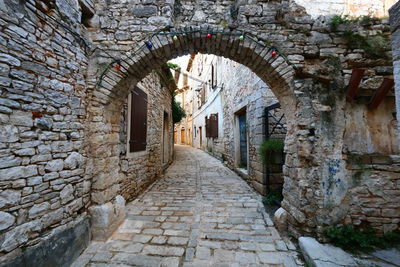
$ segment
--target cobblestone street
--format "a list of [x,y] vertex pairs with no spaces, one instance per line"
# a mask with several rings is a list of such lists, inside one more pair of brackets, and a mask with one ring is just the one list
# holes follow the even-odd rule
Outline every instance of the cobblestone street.
[[127,215],[125,221],[107,242],[92,242],[83,254],[75,261],[74,266],[210,266],[298,266],[293,256],[295,252],[289,250],[274,227],[268,227],[272,224],[268,217],[264,222],[261,199],[242,179],[216,159],[204,152],[187,146],[175,146],[176,159],[161,179],[156,182],[140,197],[127,205]]

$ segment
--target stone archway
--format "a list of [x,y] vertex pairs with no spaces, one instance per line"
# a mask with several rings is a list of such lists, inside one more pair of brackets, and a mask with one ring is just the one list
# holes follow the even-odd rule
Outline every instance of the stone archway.
[[[206,12],[207,5],[200,7],[193,3],[188,4],[190,12],[165,15],[174,21],[159,17],[157,10],[179,10],[179,4],[160,3],[156,5],[133,5],[133,15],[155,23],[154,30],[163,28],[156,23],[169,23],[165,28],[172,31],[157,32],[152,35],[141,26],[142,32],[131,35],[143,40],[150,35],[151,50],[144,44],[132,54],[125,43],[116,46],[121,59],[121,71],[111,68],[103,78],[101,86],[94,89],[89,107],[86,136],[88,141],[89,170],[97,170],[92,173],[92,215],[105,214],[96,208],[108,204],[107,225],[102,227],[110,230],[119,214],[115,198],[119,190],[112,178],[118,164],[118,134],[112,131],[116,116],[128,91],[154,69],[175,57],[198,52],[226,57],[248,67],[271,87],[281,104],[286,115],[288,128],[285,145],[287,158],[284,170],[284,199],[282,203],[288,223],[289,230],[295,235],[308,234],[322,234],[326,226],[339,222],[358,223],[357,215],[361,213],[364,221],[372,220],[357,205],[361,194],[352,194],[360,188],[355,178],[357,172],[349,162],[353,152],[371,157],[368,149],[356,147],[346,134],[351,130],[354,114],[347,115],[355,110],[365,114],[369,112],[364,102],[353,106],[346,98],[346,82],[353,68],[364,66],[388,65],[386,50],[381,53],[383,61],[363,60],[363,55],[339,38],[342,30],[330,31],[330,19],[323,17],[314,20],[294,0],[288,5],[274,2],[251,4],[232,3],[220,8],[226,13]],[[285,50],[289,57],[303,72],[297,72],[284,55],[272,55],[273,49],[265,45],[265,39],[270,39]],[[119,37],[115,41],[124,40],[136,48],[137,40],[131,40],[118,27],[106,26]],[[207,18],[214,15],[231,28],[222,27],[213,22],[207,23]],[[132,17],[128,7],[119,16],[121,20]],[[365,121],[361,123],[372,136],[377,136],[373,129]],[[246,29],[253,33],[243,40],[239,38]],[[388,74],[384,71],[377,75],[371,74],[373,81]],[[387,218],[383,216],[376,225],[381,228]],[[373,148],[374,153],[393,153]],[[399,228],[390,222],[387,229]],[[108,6],[103,3],[101,7],[108,11]],[[355,138],[361,138],[359,133],[354,133]],[[270,21],[272,25],[261,26]],[[266,13],[270,9],[277,12]],[[212,38],[206,38],[209,32]],[[106,44],[108,50],[114,50]],[[315,73],[324,73],[321,77]],[[370,138],[366,143],[374,141]]]
[[[127,54],[120,60],[121,70],[112,68],[104,75],[101,85],[97,87],[93,93],[93,102],[89,109],[91,116],[89,114],[87,137],[92,169],[97,171],[93,173],[92,200],[94,205],[90,209],[95,222],[101,220],[103,226],[99,225],[95,227],[103,238],[113,231],[124,216],[121,206],[124,201],[120,198],[115,198],[118,193],[117,179],[118,161],[118,135],[111,131],[118,123],[115,119],[120,111],[123,103],[121,100],[125,99],[130,89],[153,70],[160,67],[170,59],[186,54],[199,52],[213,54],[231,59],[248,67],[271,87],[273,92],[279,100],[287,118],[288,131],[286,141],[286,149],[293,152],[288,154],[290,168],[285,169],[286,195],[295,188],[297,177],[288,171],[296,167],[293,162],[298,161],[296,151],[300,149],[310,150],[304,153],[311,153],[310,148],[306,148],[299,143],[296,135],[299,128],[298,123],[301,119],[296,116],[309,116],[310,114],[298,111],[304,106],[299,106],[294,87],[295,81],[295,70],[282,55],[278,54],[274,48],[265,45],[254,36],[240,39],[241,33],[219,28],[209,28],[205,31],[198,28],[192,28],[189,33],[186,28],[180,31],[164,33],[151,37],[151,45],[142,46],[136,54]],[[303,224],[305,215],[300,211],[301,207],[290,198],[283,203],[294,219]],[[303,174],[308,172],[307,166],[303,166]],[[98,117],[104,118],[100,123]],[[207,38],[207,34],[211,34],[211,38]],[[107,222],[103,224],[106,217]]]

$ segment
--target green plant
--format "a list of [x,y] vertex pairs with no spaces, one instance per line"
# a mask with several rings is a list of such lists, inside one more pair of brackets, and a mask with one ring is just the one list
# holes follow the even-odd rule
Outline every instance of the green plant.
[[180,68],[181,67],[177,64],[170,62],[168,62],[166,63],[168,67],[175,70],[179,70]]
[[269,139],[271,140],[264,141],[261,145],[259,149],[259,153],[264,164],[268,166],[272,164],[273,164],[273,158],[274,154],[279,153],[283,153],[284,146],[284,142],[282,140],[276,139]]
[[352,252],[363,251],[370,251],[376,248],[387,248],[400,243],[400,234],[395,233],[391,233],[386,235],[382,237],[378,236],[373,228],[368,228],[362,231],[357,229],[354,229],[352,225],[345,225],[337,226],[337,225],[328,228],[325,233],[326,235],[333,244],[344,249]]
[[243,164],[241,164],[240,163],[239,168],[243,169],[247,169],[247,165]]
[[373,20],[373,18],[369,15],[363,15],[365,16],[361,16],[359,19],[360,24],[363,26],[368,26],[372,24]]
[[346,16],[335,16],[331,19],[330,26],[332,31],[337,31],[340,25],[345,25],[342,35],[347,41],[348,47],[352,49],[364,49],[366,58],[376,59],[387,58],[387,54],[386,52],[390,50],[390,37],[382,34],[370,35],[365,36],[356,32],[357,26],[356,24],[360,25],[364,27],[369,26],[373,23],[373,18],[368,15],[356,18],[350,19]]
[[262,200],[265,206],[269,206],[274,205],[276,201],[281,201],[283,198],[281,191],[282,190],[271,190]]
[[332,17],[330,24],[331,31],[337,31],[339,26],[343,24],[349,24],[351,22],[348,17],[349,16],[342,16],[336,15]]
[[388,37],[382,34],[363,36],[353,31],[348,29],[343,32],[343,37],[347,40],[349,48],[354,49],[364,49],[366,57],[373,59],[387,58],[386,52],[390,49],[390,42]]
[[185,116],[186,118],[186,114],[185,110],[181,107],[179,102],[177,102],[176,103],[175,96],[173,96],[172,101],[172,115],[173,123],[179,123]]

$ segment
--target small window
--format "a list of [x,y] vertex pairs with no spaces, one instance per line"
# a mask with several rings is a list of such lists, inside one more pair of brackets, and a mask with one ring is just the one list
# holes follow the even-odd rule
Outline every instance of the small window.
[[215,65],[214,64],[210,67],[212,67],[211,76],[212,76],[211,79],[211,85],[212,89],[216,89],[217,87],[217,70]]
[[130,124],[130,128],[129,151],[132,152],[141,151],[146,150],[147,140],[147,94],[143,91],[136,87],[131,94],[131,103]]

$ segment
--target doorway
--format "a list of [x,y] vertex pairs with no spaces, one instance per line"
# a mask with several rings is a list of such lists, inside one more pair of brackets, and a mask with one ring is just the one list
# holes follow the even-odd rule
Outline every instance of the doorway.
[[238,115],[239,129],[239,143],[240,141],[239,148],[240,151],[239,156],[240,156],[239,163],[239,168],[247,169],[248,162],[247,161],[248,156],[247,151],[248,150],[247,135],[246,112],[242,112],[244,113]]
[[200,149],[202,146],[202,127],[199,127],[200,139]]
[[163,164],[164,164],[168,163],[169,159],[169,128],[168,117],[168,113],[164,112],[163,127],[163,137],[162,150],[162,154]]
[[186,142],[185,134],[185,130],[183,127],[181,130],[181,144],[185,144]]

